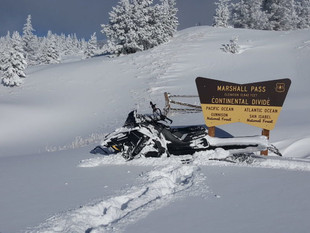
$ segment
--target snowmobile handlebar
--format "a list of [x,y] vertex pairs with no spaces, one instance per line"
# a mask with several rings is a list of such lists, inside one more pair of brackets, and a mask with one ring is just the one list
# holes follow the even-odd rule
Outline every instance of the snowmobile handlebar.
[[157,105],[155,104],[153,104],[150,100],[150,104],[152,108],[153,112],[154,118],[158,121],[162,120],[166,122],[169,121],[170,123],[171,125],[173,121],[169,118],[167,116],[163,115],[161,110],[155,106]]

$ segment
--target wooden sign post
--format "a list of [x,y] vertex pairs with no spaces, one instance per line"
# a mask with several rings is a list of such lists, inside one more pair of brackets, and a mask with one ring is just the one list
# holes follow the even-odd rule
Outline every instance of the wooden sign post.
[[280,113],[291,83],[291,79],[283,79],[252,83],[244,84],[240,84],[199,77],[196,80],[196,84],[206,125],[211,129],[210,136],[215,134],[215,126],[236,122],[240,122],[255,126],[263,129],[263,135],[269,137],[269,131],[274,128]]
[[[262,135],[267,137],[269,141],[270,135],[270,130],[264,129],[262,131]],[[268,150],[264,150],[266,151],[261,151],[261,155],[263,155],[267,156],[268,154]]]
[[215,126],[212,126],[208,127],[208,135],[212,137],[215,137]]

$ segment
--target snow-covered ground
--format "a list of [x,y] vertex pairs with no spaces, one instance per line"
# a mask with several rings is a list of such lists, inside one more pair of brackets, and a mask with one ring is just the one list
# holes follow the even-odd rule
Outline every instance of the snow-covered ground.
[[[98,57],[81,61],[73,61],[55,65],[33,67],[26,70],[27,76],[23,85],[16,88],[0,87],[0,233],[29,232],[232,232],[308,232],[310,227],[308,219],[310,211],[310,157],[310,94],[309,90],[310,30],[278,32],[202,27],[196,27],[180,31],[170,42],[148,51],[116,58]],[[240,83],[290,78],[292,84],[275,128],[271,133],[270,141],[280,149],[284,157],[271,156],[267,159],[260,159],[251,164],[234,165],[207,159],[227,154],[222,150],[196,153],[191,164],[182,164],[179,158],[141,159],[125,162],[120,155],[105,156],[89,154],[90,150],[99,143],[103,135],[121,126],[130,110],[137,109],[141,113],[150,113],[149,101],[156,102],[158,107],[164,107],[164,92],[175,94],[197,94],[195,80],[198,76]],[[259,128],[237,123],[221,126],[222,129],[236,136],[261,134]],[[204,124],[202,113],[190,114],[173,114],[174,125]],[[224,53],[220,48],[238,35],[241,50],[239,54]]]

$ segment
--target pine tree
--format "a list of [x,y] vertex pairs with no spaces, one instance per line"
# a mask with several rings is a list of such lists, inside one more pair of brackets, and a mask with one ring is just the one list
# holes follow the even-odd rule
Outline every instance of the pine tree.
[[80,48],[78,47],[80,47],[80,43],[77,37],[76,33],[75,32],[72,36],[72,43],[73,53],[76,54],[80,52]]
[[154,14],[154,9],[152,6],[153,0],[132,0],[132,14],[131,16],[135,25],[135,31],[137,38],[136,42],[137,44],[141,49],[142,50],[146,50],[151,48],[157,45],[157,41],[155,37],[154,33],[156,30],[157,23],[157,19],[155,18],[156,14]]
[[69,55],[73,54],[73,40],[71,35],[69,35],[65,38],[65,42],[64,45],[65,45],[64,49],[64,53],[65,55]]
[[135,23],[131,17],[132,13],[132,7],[129,0],[121,0],[115,8],[114,6],[112,10],[109,14],[109,24],[102,24],[102,33],[106,34],[108,41],[109,48],[110,52],[118,54],[123,54],[134,53],[143,49],[142,47],[137,44],[138,38],[135,27],[136,27]]
[[172,36],[176,29],[178,23],[176,15],[177,10],[175,7],[175,0],[160,0],[161,4],[153,4],[153,0],[121,0],[118,4],[110,13],[109,24],[105,25],[102,25],[102,32],[109,38],[107,43],[110,49],[110,52],[118,54],[127,54],[152,48],[157,45],[166,41]]
[[89,58],[94,56],[98,50],[98,44],[96,35],[96,31],[95,33],[93,33],[90,39],[87,44],[86,49],[84,52],[84,54],[85,58]]
[[26,57],[28,63],[33,65],[37,63],[36,60],[37,44],[37,38],[33,33],[33,31],[35,31],[32,26],[31,19],[31,15],[28,15],[26,22],[23,28],[23,37],[22,35],[23,43],[24,43],[23,47]]
[[8,86],[12,86],[10,87],[17,86],[18,86],[23,83],[22,82],[21,78],[17,75],[15,68],[14,70],[15,55],[13,51],[12,50],[8,50],[3,54],[4,58],[3,56],[4,59],[2,67],[3,72],[2,81],[3,85]]
[[232,23],[235,28],[247,28],[247,23],[246,23],[248,15],[248,4],[246,4],[245,0],[239,0],[241,1],[234,4],[232,4]]
[[151,14],[152,14],[148,23],[149,23],[150,27],[149,27],[151,34],[149,37],[152,39],[149,42],[150,48],[154,47],[162,43],[167,42],[168,38],[170,37],[169,35],[172,31],[172,26],[169,21],[169,8],[168,1],[162,1],[162,4],[156,4],[152,9]]
[[310,26],[310,0],[303,0],[296,2],[295,8],[296,6],[297,24],[297,28],[303,29],[304,28],[309,28]]
[[12,35],[12,48],[15,53],[16,60],[15,61],[14,67],[16,68],[16,72],[19,77],[26,77],[24,71],[27,65],[27,62],[25,57],[23,53],[22,39],[20,35],[16,30]]
[[215,3],[216,7],[216,9],[215,14],[213,18],[214,22],[213,26],[218,27],[222,27],[226,28],[229,26],[230,14],[230,10],[229,8],[230,4],[230,0],[219,0],[219,1]]
[[266,13],[264,12],[262,8],[263,6],[263,0],[248,0],[249,2],[249,12],[248,21],[247,23],[249,28],[255,29],[259,29],[263,30],[267,28],[268,20]]
[[5,60],[5,53],[11,45],[11,36],[9,31],[5,37],[1,37],[0,50],[0,70],[3,70],[3,68]]
[[[88,43],[83,37],[80,42],[80,46],[82,51],[85,51],[87,49],[87,45]],[[97,42],[98,44],[98,41]]]
[[42,50],[41,59],[40,59],[42,63],[47,64],[59,63],[60,61],[60,57],[59,50],[57,46],[57,42],[55,34],[54,36],[51,31],[48,31],[48,34],[46,39],[45,37],[44,44]]
[[161,4],[154,7],[158,7],[158,9],[154,8],[154,12],[158,13],[158,17],[155,17],[158,21],[157,25],[162,28],[162,33],[164,38],[163,40],[159,40],[159,44],[163,42],[160,41],[166,42],[170,37],[172,37],[177,30],[179,23],[177,15],[178,10],[176,7],[176,1],[174,0],[160,0]]
[[6,49],[3,54],[2,63],[2,67],[1,69],[3,70],[2,83],[6,86],[17,86],[21,84],[22,82],[22,78],[26,77],[25,73],[24,72],[25,69],[27,64],[24,56],[22,52],[21,38],[18,32],[14,32],[11,39],[10,43]]
[[268,18],[269,23],[268,24],[268,29],[275,30],[288,30],[295,29],[297,26],[297,18],[295,4],[294,0],[264,0],[263,5],[263,9],[266,13]]
[[232,22],[234,26],[235,27],[240,28],[261,29],[267,29],[267,21],[268,21],[266,13],[263,11],[262,6],[263,5],[262,0],[241,0],[241,1],[235,4],[233,4]]

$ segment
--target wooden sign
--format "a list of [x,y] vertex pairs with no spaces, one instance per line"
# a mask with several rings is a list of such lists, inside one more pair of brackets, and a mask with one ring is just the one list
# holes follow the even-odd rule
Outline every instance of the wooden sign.
[[283,79],[252,83],[240,84],[199,77],[195,78],[204,117],[207,126],[215,126],[237,122],[241,122],[267,130],[271,130],[274,128],[280,113],[291,83],[291,79]]

